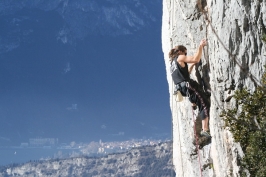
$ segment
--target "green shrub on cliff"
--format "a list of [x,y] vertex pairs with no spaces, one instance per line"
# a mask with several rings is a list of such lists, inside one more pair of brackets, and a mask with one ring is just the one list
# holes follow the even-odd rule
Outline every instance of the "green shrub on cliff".
[[263,34],[262,37],[262,41],[266,42],[266,34]]
[[[255,91],[252,93],[246,89],[236,90],[234,97],[236,100],[236,108],[227,110],[222,114],[224,117],[226,128],[228,126],[234,137],[236,142],[240,142],[240,144],[245,154],[244,158],[240,160],[240,165],[243,169],[247,169],[249,172],[251,177],[266,177],[266,73],[264,73],[261,80],[261,86],[256,87]],[[241,176],[248,176],[243,170],[240,172]]]

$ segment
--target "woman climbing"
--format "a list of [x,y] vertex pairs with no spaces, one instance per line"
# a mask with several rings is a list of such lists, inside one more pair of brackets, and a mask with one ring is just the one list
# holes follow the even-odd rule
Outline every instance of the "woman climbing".
[[210,105],[208,100],[200,85],[195,81],[191,79],[189,74],[188,63],[190,64],[194,64],[199,62],[201,58],[202,54],[203,47],[207,45],[206,39],[202,39],[199,45],[199,47],[197,51],[194,55],[195,56],[187,56],[187,50],[185,46],[181,45],[179,45],[170,50],[169,55],[171,65],[170,69],[173,81],[176,86],[177,90],[179,90],[183,96],[187,96],[192,104],[196,104],[198,106],[199,112],[199,116],[202,120],[202,129],[201,134],[202,136],[211,137],[209,129],[209,113]]

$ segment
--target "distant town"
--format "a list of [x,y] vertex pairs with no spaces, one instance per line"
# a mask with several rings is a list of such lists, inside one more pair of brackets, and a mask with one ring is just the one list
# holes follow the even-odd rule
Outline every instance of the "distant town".
[[104,142],[101,140],[97,141],[99,142],[94,141],[87,143],[78,143],[74,142],[74,141],[68,144],[64,143],[59,143],[59,140],[56,138],[31,138],[28,142],[24,142],[19,145],[21,146],[12,146],[9,148],[20,149],[28,149],[32,148],[45,149],[55,149],[59,151],[62,150],[66,150],[71,151],[72,149],[72,153],[68,155],[71,156],[85,155],[90,156],[98,156],[113,153],[125,152],[126,151],[133,148],[148,145],[153,145],[158,144],[162,142],[168,141],[170,140],[166,140],[144,139],[133,139],[125,141],[120,141]]

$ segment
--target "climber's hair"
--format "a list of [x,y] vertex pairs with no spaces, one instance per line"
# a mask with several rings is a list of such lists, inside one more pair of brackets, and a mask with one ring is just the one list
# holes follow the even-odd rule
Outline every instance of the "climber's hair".
[[185,51],[187,50],[185,46],[181,45],[177,45],[179,46],[176,46],[172,49],[171,49],[169,53],[169,58],[171,62],[174,58],[178,57],[178,51],[186,52]]

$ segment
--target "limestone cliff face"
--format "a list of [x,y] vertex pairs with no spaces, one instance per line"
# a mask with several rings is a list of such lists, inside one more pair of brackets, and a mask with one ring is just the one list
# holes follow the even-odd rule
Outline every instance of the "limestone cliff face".
[[[167,79],[169,84],[170,104],[173,116],[173,160],[176,172],[176,176],[197,177],[201,176],[200,171],[200,167],[202,170],[202,176],[215,176],[219,177],[234,176],[239,176],[239,170],[238,161],[243,155],[240,145],[234,141],[230,132],[224,127],[224,123],[220,115],[222,110],[235,106],[235,100],[231,97],[238,88],[246,87],[253,91],[256,84],[258,84],[264,69],[266,50],[266,46],[262,39],[262,35],[266,33],[266,0],[200,0],[163,0],[163,11],[162,42],[167,74]],[[210,128],[212,136],[211,143],[204,146],[198,156],[194,143],[192,109],[187,99],[181,102],[175,102],[173,95],[173,85],[169,71],[169,63],[168,52],[175,46],[181,44],[186,46],[188,50],[188,55],[193,55],[196,51],[199,43],[202,38],[207,38],[208,42],[208,46],[204,48],[204,53],[202,57],[201,63],[197,65],[194,72],[191,77],[203,85],[205,90],[211,90]]]

